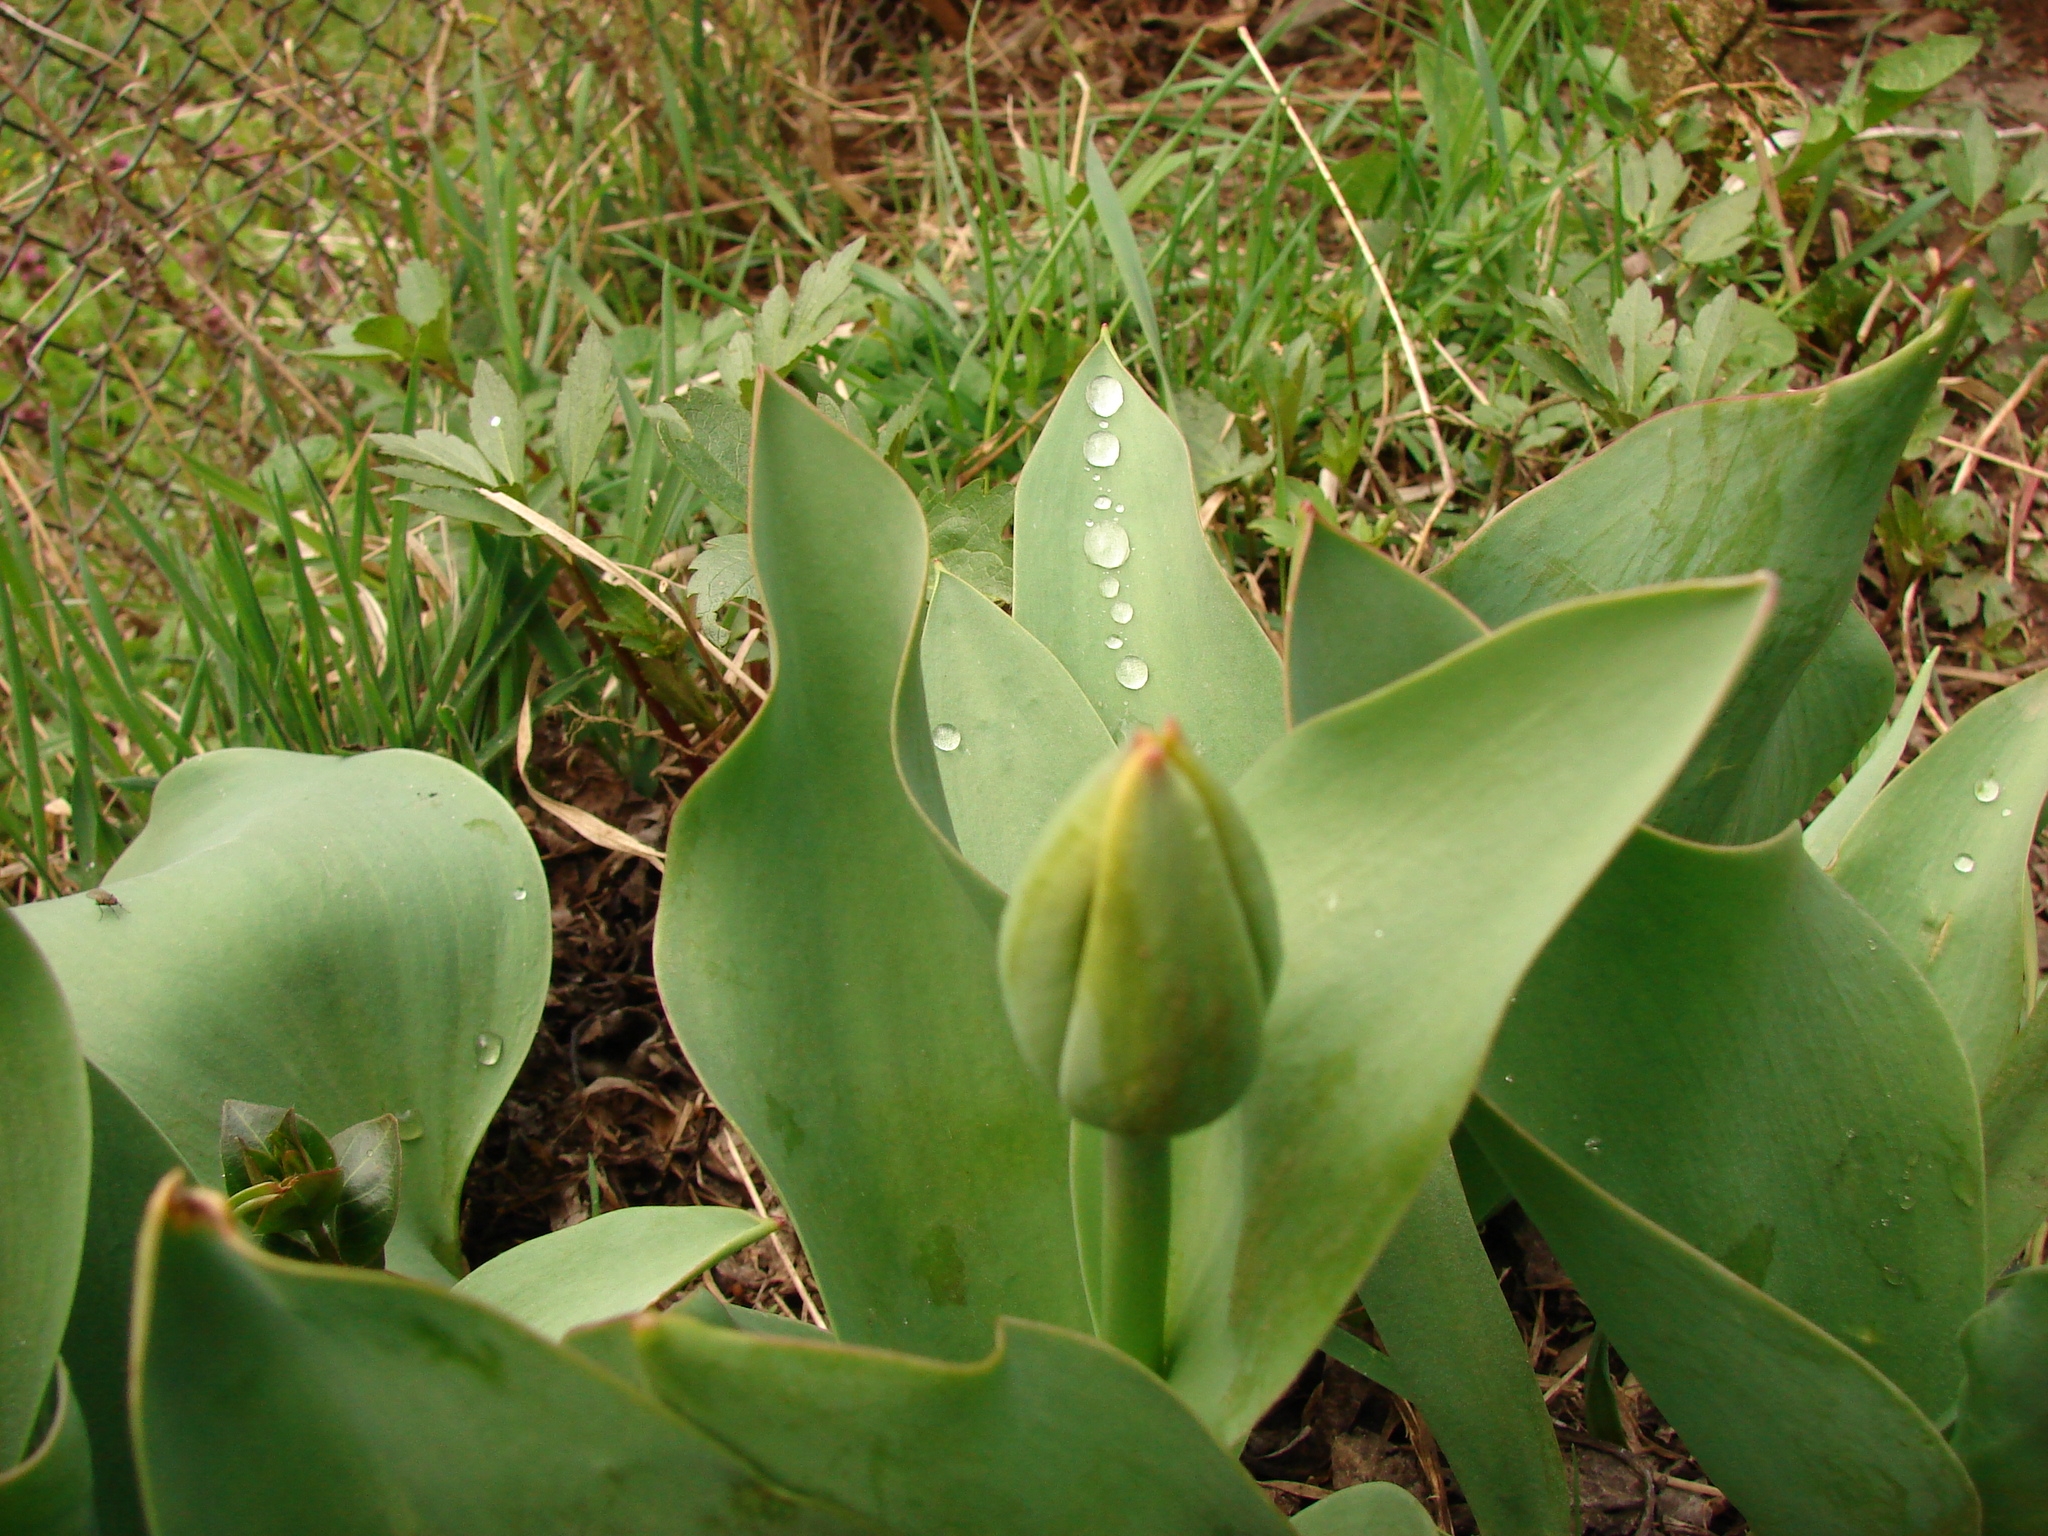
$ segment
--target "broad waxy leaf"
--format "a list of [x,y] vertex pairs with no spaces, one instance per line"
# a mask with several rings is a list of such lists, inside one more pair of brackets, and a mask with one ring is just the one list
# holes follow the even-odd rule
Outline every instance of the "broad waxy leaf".
[[1392,683],[1487,633],[1483,625],[1445,592],[1318,517],[1311,522],[1296,556],[1287,622],[1286,670],[1290,719],[1297,723]]
[[1018,482],[1015,517],[1015,617],[1068,671],[1114,736],[1174,717],[1219,780],[1233,782],[1285,729],[1280,657],[1218,563],[1198,525],[1193,475],[1184,439],[1103,340],[1083,360],[1051,414]]
[[24,1458],[51,1381],[71,1302],[85,1230],[92,1140],[85,1070],[65,1000],[45,958],[14,915],[0,912],[0,1473]]
[[2036,968],[2035,924],[2026,865],[2048,786],[2048,674],[2008,688],[1974,707],[1883,790],[1845,838],[1832,874],[1882,925],[1927,978],[1953,1024],[1980,1090],[1990,1085],[2032,1010]]
[[1462,1491],[1484,1536],[1574,1536],[1570,1494],[1547,1408],[1529,1367],[1528,1352],[1478,1235],[1449,1149],[1439,1156],[1399,1227],[1360,1288],[1360,1296],[1389,1351],[1409,1397],[1421,1410],[1452,1464]]
[[557,1341],[572,1329],[641,1310],[727,1256],[775,1231],[775,1224],[739,1210],[713,1206],[647,1206],[614,1210],[526,1242],[490,1259],[456,1282],[455,1290],[511,1316],[543,1336]]
[[1042,1324],[1006,1318],[987,1357],[967,1364],[748,1333],[670,1314],[643,1319],[636,1329],[644,1378],[662,1400],[784,1486],[859,1513],[886,1530],[964,1536],[1229,1536],[1284,1532],[1286,1524],[1236,1462],[1157,1379],[1105,1343]]
[[1956,1452],[1968,1468],[1982,1499],[1984,1536],[2040,1536],[2048,1531],[2048,1497],[2043,1497],[2043,1470],[2048,1467],[2048,1267],[2034,1267],[2015,1276],[1965,1327],[1962,1342],[1969,1373],[1953,1437]]
[[1343,1489],[1302,1509],[1289,1524],[1301,1536],[1437,1536],[1438,1529],[1433,1518],[1404,1488],[1392,1483],[1370,1482]]
[[1938,1432],[1901,1391],[1860,1356],[1746,1281],[1597,1187],[1481,1098],[1475,1099],[1466,1122],[1546,1236],[1600,1323],[1712,1478],[1762,1536],[1975,1536],[1978,1499],[1963,1469]]
[[692,788],[673,821],[654,960],[663,999],[683,1048],[722,1108],[739,1123],[787,1202],[841,1338],[958,1358],[981,1358],[1001,1313],[1085,1328],[1087,1320],[1066,1197],[1066,1127],[1055,1103],[1026,1074],[1001,1005],[994,960],[995,893],[951,854],[907,793],[903,772],[937,783],[929,720],[896,729],[893,713],[927,576],[924,522],[914,499],[886,465],[777,381],[757,389],[751,538],[773,636],[772,696],[731,750]]
[[1753,764],[1723,822],[1720,837],[1733,844],[1771,838],[1798,817],[1847,766],[1884,721],[1896,693],[1896,677],[1889,650],[1853,603],[1845,611],[1797,680],[1758,749]]
[[2002,1267],[2048,1216],[2048,1091],[2048,1007],[2038,1002],[2032,1018],[1981,1099],[1987,1192],[1987,1261],[1994,1271]]
[[[1586,1179],[1862,1354],[1931,1415],[1947,1411],[1960,1379],[1955,1337],[1984,1285],[1981,1150],[1967,1069],[1934,999],[1873,920],[1814,867],[1791,828],[1770,843],[1722,850],[1643,830],[1629,842],[1523,980],[1485,1072],[1488,1099]],[[1691,1327],[1683,1312],[1665,1311],[1667,1327]]]
[[1869,758],[1803,831],[1802,840],[1807,853],[1823,871],[1830,871],[1839,855],[1843,839],[1871,805],[1897,766],[1912,732],[1935,667],[1937,652],[1928,656],[1889,725],[1872,746]]
[[229,1097],[287,1105],[324,1127],[397,1114],[403,1139],[403,1195],[386,1262],[399,1271],[444,1279],[461,1266],[454,1233],[458,1195],[472,1153],[527,1050],[545,995],[552,951],[545,878],[529,834],[495,790],[457,765],[422,753],[388,750],[345,759],[236,748],[185,762],[160,782],[149,825],[109,871],[104,883],[121,907],[104,910],[83,894],[19,910],[66,990],[85,1052],[159,1129],[191,1169],[217,1169],[220,1105]]
[[95,1519],[92,1452],[85,1419],[61,1361],[50,1384],[55,1397],[48,1424],[25,1458],[0,1471],[0,1536],[99,1536],[100,1527]]
[[138,1461],[154,1536],[301,1536],[309,1529],[346,1536],[404,1532],[427,1536],[554,1536],[567,1531],[623,1536],[759,1530],[837,1536],[869,1527],[783,1492],[629,1384],[478,1305],[421,1284],[370,1271],[299,1263],[262,1253],[236,1234],[220,1197],[167,1180],[152,1201],[138,1256],[135,1404]]
[[1765,607],[1766,581],[1706,583],[1567,605],[1518,623],[1395,685],[1298,727],[1239,785],[1238,798],[1264,855],[1280,907],[1284,962],[1258,1077],[1238,1110],[1176,1145],[1176,1263],[1169,1317],[1170,1379],[1226,1443],[1245,1433],[1315,1347],[1386,1240],[1455,1124],[1517,978],[1684,760],[1745,654]]
[[[1844,613],[1884,490],[1965,319],[1968,294],[1953,299],[1939,324],[1886,360],[1816,390],[1700,403],[1653,417],[1598,454],[1510,505],[1432,576],[1487,624],[1496,624],[1571,597],[1684,578],[1771,569],[1782,582],[1779,600],[1758,651],[1702,747],[1658,811],[1657,824],[1680,835],[1720,841],[1744,835],[1727,827],[1773,722]],[[1751,806],[1744,824],[1782,826],[1806,807],[1804,801],[1769,816]],[[1822,786],[1842,765],[1833,763],[1817,779]]]
[[962,855],[997,886],[1007,890],[1058,803],[1115,746],[1108,732],[1070,675],[1037,640],[974,589],[942,568],[926,613],[918,651],[924,695],[947,812]]
[[92,1183],[82,1262],[63,1345],[63,1359],[89,1431],[100,1536],[147,1536],[136,1484],[127,1411],[131,1290],[137,1237],[150,1194],[166,1173],[184,1168],[181,1158],[156,1128],[96,1065],[86,1064],[92,1116]]

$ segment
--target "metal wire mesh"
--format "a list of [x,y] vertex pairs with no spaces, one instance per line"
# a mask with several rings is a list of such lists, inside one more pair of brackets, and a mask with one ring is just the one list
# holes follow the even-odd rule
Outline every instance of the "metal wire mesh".
[[401,0],[53,1],[32,10],[0,2],[0,444],[40,460],[61,440],[53,474],[8,477],[17,503],[65,493],[80,510],[127,482],[167,483],[182,451],[234,463],[268,401],[300,421],[333,423],[327,407],[286,360],[318,320],[349,313],[369,288],[389,297],[392,263],[374,211],[405,200],[441,116],[469,112],[467,98],[445,96],[446,75],[478,46],[519,37],[523,49],[560,48],[561,38],[523,11],[480,19],[457,5]]

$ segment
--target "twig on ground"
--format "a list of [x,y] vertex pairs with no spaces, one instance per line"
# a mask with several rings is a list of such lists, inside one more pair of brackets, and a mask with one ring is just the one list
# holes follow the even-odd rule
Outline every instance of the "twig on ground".
[[[820,1329],[826,1329],[827,1325],[787,1250],[778,1231],[768,1239],[798,1295],[805,1318]],[[772,1219],[736,1145],[730,1125],[720,1132],[725,1153],[740,1179],[757,1214],[765,1220]]]

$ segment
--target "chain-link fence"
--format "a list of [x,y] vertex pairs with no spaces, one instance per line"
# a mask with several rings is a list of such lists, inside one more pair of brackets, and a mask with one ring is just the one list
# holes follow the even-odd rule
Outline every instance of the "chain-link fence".
[[245,461],[263,415],[274,409],[296,424],[332,423],[330,407],[286,360],[316,325],[390,296],[394,264],[380,219],[414,199],[438,132],[471,110],[468,94],[451,88],[479,47],[516,47],[525,61],[569,46],[544,20],[522,10],[483,19],[457,5],[400,0],[232,0],[225,4],[98,0],[0,6],[0,440],[29,472],[8,466],[9,495],[23,511],[57,493],[86,514],[105,492],[174,476],[179,452],[230,464]]

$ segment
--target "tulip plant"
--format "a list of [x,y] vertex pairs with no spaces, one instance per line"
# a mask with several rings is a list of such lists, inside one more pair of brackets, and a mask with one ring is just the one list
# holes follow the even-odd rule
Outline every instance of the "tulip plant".
[[[1279,647],[1209,549],[1181,434],[1103,342],[1050,413],[1017,490],[1012,611],[931,561],[917,499],[872,451],[772,376],[752,385],[750,543],[771,628],[774,686],[758,717],[676,814],[656,938],[656,975],[681,1044],[776,1181],[822,1287],[831,1333],[735,1309],[703,1289],[663,1314],[636,1311],[765,1228],[727,1213],[618,1212],[525,1246],[457,1281],[452,1219],[462,1168],[535,1024],[547,954],[542,875],[516,820],[461,769],[399,752],[341,762],[232,751],[178,769],[106,888],[0,921],[7,1072],[0,1079],[0,1462],[0,1531],[105,1529],[150,1531],[1277,1533],[1287,1526],[1231,1454],[1319,1346],[1360,1365],[1427,1415],[1485,1536],[1567,1536],[1573,1509],[1545,1406],[1473,1219],[1512,1196],[1548,1237],[1615,1349],[1757,1533],[2021,1536],[2044,1528],[2048,1270],[2011,1266],[2048,1211],[2048,1017],[2038,1017],[2027,860],[2048,788],[2048,680],[1993,696],[1896,774],[1920,693],[1891,722],[1892,662],[1849,599],[1874,517],[1960,322],[1954,306],[1928,335],[1825,389],[1673,410],[1508,508],[1426,576],[1317,523],[1297,545]],[[297,1212],[273,1237],[343,1257],[346,1168],[386,1114],[399,1140],[386,1271],[264,1252],[234,1208]],[[1421,1506],[1384,1483],[1340,1492],[1294,1518],[1303,1532],[1428,1533]],[[1332,1326],[1361,1300],[1384,1351]],[[195,1181],[227,1151],[228,1195]]]

